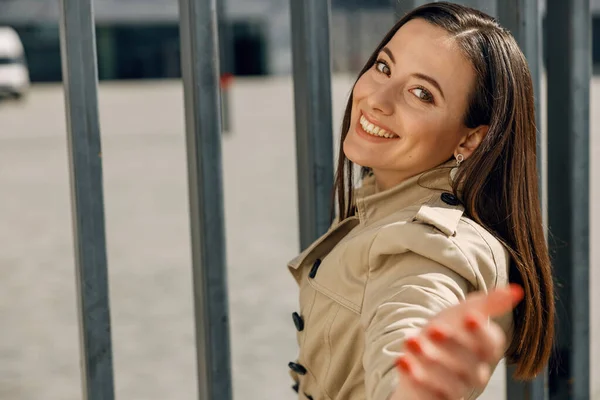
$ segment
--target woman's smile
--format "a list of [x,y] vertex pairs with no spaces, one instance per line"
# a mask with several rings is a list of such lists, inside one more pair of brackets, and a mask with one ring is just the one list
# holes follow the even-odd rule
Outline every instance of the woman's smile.
[[380,124],[361,113],[356,129],[361,136],[367,135],[369,139],[381,139],[386,140],[395,139],[399,139],[399,136],[386,127],[384,127]]

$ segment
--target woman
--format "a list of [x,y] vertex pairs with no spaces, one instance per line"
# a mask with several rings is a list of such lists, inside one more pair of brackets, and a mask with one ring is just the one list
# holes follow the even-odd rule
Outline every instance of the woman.
[[[548,360],[553,340],[554,309],[552,276],[539,207],[536,164],[536,132],[532,83],[525,59],[512,36],[492,18],[476,10],[441,1],[417,8],[400,20],[384,38],[359,75],[348,102],[344,119],[336,181],[337,219],[328,232],[288,265],[300,288],[300,309],[294,316],[300,350],[297,361],[288,364],[300,398],[393,400],[422,399],[474,399],[482,392],[501,357],[517,365],[516,379],[534,378]],[[354,188],[353,166],[363,166],[361,187]]]

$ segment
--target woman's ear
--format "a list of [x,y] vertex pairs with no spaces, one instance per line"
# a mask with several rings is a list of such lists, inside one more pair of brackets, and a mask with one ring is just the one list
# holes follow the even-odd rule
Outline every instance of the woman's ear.
[[485,137],[489,129],[489,125],[482,125],[469,131],[462,139],[455,151],[455,156],[458,154],[462,154],[465,159],[469,158],[473,152],[477,149]]

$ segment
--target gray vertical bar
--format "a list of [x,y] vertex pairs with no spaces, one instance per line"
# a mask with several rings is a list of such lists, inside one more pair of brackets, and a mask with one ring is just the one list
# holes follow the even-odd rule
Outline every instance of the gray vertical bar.
[[591,21],[589,0],[548,0],[547,11],[546,39],[548,43],[548,89],[549,199],[549,224],[558,301],[557,312],[557,347],[549,373],[549,385],[550,399],[565,399],[586,400],[590,398],[589,275],[589,163],[591,48]]
[[180,0],[182,74],[184,87],[187,147],[194,289],[199,398],[203,400],[228,400],[232,398],[229,335],[229,324],[226,273],[226,261],[221,158],[221,118],[219,92],[219,72],[216,0]]
[[394,5],[396,17],[396,20],[400,20],[403,16],[414,8],[416,7],[418,0],[391,0]]
[[83,398],[89,400],[114,400],[114,391],[106,246],[104,213],[101,150],[97,97],[98,74],[97,70],[95,34],[91,0],[62,0],[60,26],[61,55],[67,119],[75,256],[80,333]]
[[[234,72],[231,63],[232,59],[231,50],[230,26],[226,15],[226,0],[217,0],[217,18],[219,46],[220,76]],[[230,94],[228,88],[221,88],[221,94],[222,132],[230,132],[231,128],[230,101]]]
[[[541,25],[542,19],[540,5],[538,0],[498,0],[496,9],[499,19],[503,26],[510,30],[527,59],[534,87],[537,134],[537,165],[539,177],[540,203],[542,211],[544,226],[547,226],[547,188],[545,184],[546,165],[545,152],[546,144],[542,135],[541,84],[542,53],[541,36]],[[545,400],[547,396],[547,373],[545,369],[537,378],[529,382],[515,381],[512,377],[516,369],[514,366],[508,366],[506,373],[506,398],[512,400]]]
[[[475,0],[475,4],[473,7],[486,13],[491,16],[496,17],[498,16],[497,12],[498,4],[497,6],[497,1],[489,0]],[[533,1],[538,1],[536,0],[530,0]]]
[[349,71],[353,74],[358,74],[362,68],[365,60],[362,56],[363,45],[362,47],[362,30],[363,26],[361,26],[361,11],[360,6],[356,4],[353,4],[347,7],[346,11],[348,15],[347,24],[347,47],[349,51]]
[[318,237],[327,231],[330,224],[330,209],[333,180],[333,156],[330,39],[330,0],[291,0],[291,16],[294,84],[298,188],[301,249],[305,248]]
[[[510,30],[513,35],[518,42],[520,47],[527,59],[534,86],[535,105],[536,115],[536,124],[538,128],[537,145],[537,151],[538,155],[537,166],[540,173],[540,178],[539,182],[542,194],[541,203],[545,208],[547,196],[544,177],[547,163],[543,156],[545,152],[545,142],[542,136],[541,88],[542,50],[542,31],[541,33],[542,18],[541,9],[539,0],[514,0],[510,1],[502,0],[498,0],[497,9],[499,19],[503,26]],[[544,210],[544,220],[546,213]]]
[[[481,2],[487,0],[456,0],[451,2],[456,3],[457,3],[465,6],[477,9],[481,9]],[[513,4],[512,0],[508,0],[509,3]]]

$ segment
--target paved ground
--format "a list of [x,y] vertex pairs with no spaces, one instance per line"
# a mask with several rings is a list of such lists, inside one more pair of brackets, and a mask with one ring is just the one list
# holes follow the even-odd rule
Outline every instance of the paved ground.
[[[108,246],[117,398],[125,400],[191,400],[196,398],[195,362],[187,196],[187,186],[181,84],[168,81],[136,84],[102,84],[100,91]],[[3,245],[0,258],[0,400],[73,400],[81,398],[78,358],[78,340],[64,109],[61,87],[54,85],[35,87],[24,104],[0,103],[0,241]],[[234,132],[223,141],[232,337],[233,367],[236,399],[292,399],[286,363],[295,357],[295,333],[290,314],[296,307],[296,290],[284,264],[297,253],[298,237],[292,90],[290,78],[238,81],[233,91]],[[592,137],[592,206],[600,197],[600,119],[596,114]],[[350,80],[340,76],[334,82],[335,121],[337,126]],[[500,368],[484,399],[503,399],[504,371]],[[593,335],[600,329],[600,295],[594,290]],[[592,242],[597,244],[600,214],[593,210]],[[600,80],[595,81],[592,109],[597,112],[600,101]],[[600,400],[600,369],[594,368],[596,398]],[[594,343],[592,364],[598,365],[600,345]],[[593,266],[599,262],[598,246],[592,246]],[[600,274],[593,270],[592,282],[600,283]]]

